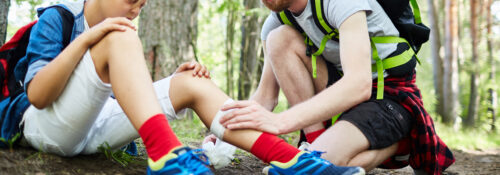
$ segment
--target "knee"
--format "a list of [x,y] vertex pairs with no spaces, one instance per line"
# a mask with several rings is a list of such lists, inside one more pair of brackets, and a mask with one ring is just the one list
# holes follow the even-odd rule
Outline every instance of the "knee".
[[335,159],[331,160],[331,164],[332,163],[337,166],[348,166],[349,160],[348,160],[344,158],[345,159]]
[[128,29],[124,31],[114,31],[109,33],[104,37],[102,39],[99,43],[100,44],[105,44],[103,45],[109,48],[117,47],[118,48],[124,45],[129,44],[136,45],[141,43],[140,39],[135,31],[131,30],[132,29]]
[[212,84],[213,84],[211,80],[207,78],[195,76],[193,76],[193,70],[187,70],[189,71],[178,72],[180,73],[175,73],[172,77],[171,84],[176,86],[178,89],[182,89],[184,91],[195,93],[199,91],[200,91],[199,87],[207,87]]
[[271,58],[271,60],[274,60],[280,56],[284,52],[300,50],[298,47],[305,47],[304,41],[304,37],[295,29],[294,28],[287,25],[283,25],[271,31],[268,36],[266,42],[266,50],[268,54],[269,58]]

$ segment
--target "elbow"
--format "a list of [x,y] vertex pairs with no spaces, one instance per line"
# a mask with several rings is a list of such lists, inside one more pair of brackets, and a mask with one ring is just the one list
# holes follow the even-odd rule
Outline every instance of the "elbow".
[[36,97],[35,99],[33,98],[28,97],[28,99],[31,105],[32,105],[38,109],[43,109],[48,106],[48,103],[44,102],[41,100],[36,100]]
[[353,80],[354,80],[353,84],[355,84],[355,87],[352,88],[355,89],[355,94],[353,94],[353,95],[358,98],[354,98],[357,104],[367,101],[371,98],[372,94],[372,82],[371,73],[370,76],[357,77],[352,79]]
[[42,109],[46,108],[49,104],[49,102],[48,101],[43,99],[40,95],[35,95],[37,94],[33,92],[29,93],[29,89],[27,93],[28,100],[30,103],[32,105],[38,109]]
[[363,85],[361,92],[362,92],[360,96],[360,101],[362,102],[367,101],[371,98],[372,94],[372,83],[370,80],[369,83],[367,85]]

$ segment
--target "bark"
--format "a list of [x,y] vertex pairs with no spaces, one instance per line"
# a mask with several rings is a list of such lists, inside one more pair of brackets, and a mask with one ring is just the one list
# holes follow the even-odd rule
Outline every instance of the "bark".
[[[238,100],[248,99],[252,90],[256,87],[253,87],[253,83],[259,76],[257,74],[259,67],[259,60],[258,55],[260,47],[260,24],[262,19],[258,14],[254,13],[246,13],[242,19],[242,25],[241,29],[242,33],[241,54],[240,59],[240,67],[238,83]],[[246,12],[247,11],[255,8],[259,8],[260,4],[259,0],[245,0],[244,3]]]
[[142,41],[145,55],[147,59],[154,80],[159,80],[173,73],[179,65],[187,61],[196,60],[196,53],[197,19],[198,1],[194,0],[186,1],[181,1],[149,0],[147,5],[142,11],[139,22],[139,35]]
[[491,116],[491,131],[495,132],[496,130],[495,124],[496,120],[496,116],[497,98],[496,90],[493,87],[497,86],[495,82],[496,66],[495,67],[496,63],[495,60],[493,56],[493,42],[491,38],[492,34],[492,25],[493,15],[491,12],[491,8],[493,1],[494,0],[487,0],[486,18],[487,22],[487,32],[486,36],[487,40],[488,62],[490,66],[489,79],[488,96],[489,104],[488,111],[490,112]]
[[[150,0],[140,15],[139,26],[139,35],[143,44],[144,53],[151,71],[152,80],[159,80],[172,74],[180,64],[188,61],[197,60],[196,55],[197,22],[198,0],[181,1],[163,0]],[[178,115],[183,115],[187,118],[193,119],[193,114],[192,110],[184,110]]]
[[471,27],[470,31],[472,51],[471,64],[469,65],[472,69],[470,72],[470,91],[468,111],[467,117],[464,123],[465,126],[469,128],[474,127],[477,116],[479,101],[478,87],[479,81],[479,74],[478,70],[479,66],[478,53],[478,44],[479,40],[478,35],[478,10],[479,4],[478,0],[470,0],[470,9],[471,7],[470,16],[470,27]]
[[10,4],[10,0],[0,0],[0,46],[1,46],[5,43],[7,32],[8,20],[8,16]]
[[431,34],[430,38],[431,42],[431,55],[433,62],[433,66],[434,84],[436,96],[437,98],[436,111],[440,116],[444,116],[444,112],[443,105],[444,101],[443,90],[443,73],[444,69],[443,64],[443,59],[440,54],[441,42],[441,36],[439,28],[439,18],[436,9],[435,5],[434,0],[428,0],[429,9],[428,12],[430,26],[431,30]]
[[444,69],[443,90],[444,100],[443,107],[444,111],[443,120],[444,123],[449,125],[454,124],[457,116],[458,108],[458,54],[458,17],[457,4],[456,0],[446,0],[445,4],[445,46]]
[[236,32],[235,25],[237,18],[237,11],[235,2],[232,0],[228,2],[227,19],[226,34],[226,69],[227,73],[226,82],[226,92],[231,98],[235,98],[234,91],[234,84],[233,71],[234,73],[233,58],[232,53],[234,48],[235,32]]

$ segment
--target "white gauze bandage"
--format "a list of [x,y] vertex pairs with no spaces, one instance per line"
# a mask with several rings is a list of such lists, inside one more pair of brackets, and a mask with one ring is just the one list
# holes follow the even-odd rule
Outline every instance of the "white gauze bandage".
[[[221,117],[230,112],[234,110],[223,111],[219,110],[214,118],[210,127],[210,131],[216,136],[220,139],[223,139],[223,136],[226,129],[225,127],[221,125],[220,120]],[[227,99],[229,100],[225,101],[224,105],[234,102],[235,101],[231,99]]]

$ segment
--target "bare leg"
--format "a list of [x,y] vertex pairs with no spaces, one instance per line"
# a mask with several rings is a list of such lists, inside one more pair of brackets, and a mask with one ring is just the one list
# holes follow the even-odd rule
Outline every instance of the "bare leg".
[[142,45],[137,35],[129,29],[125,32],[113,32],[109,34],[91,49],[91,53],[98,75],[104,82],[111,83],[113,91],[120,105],[130,120],[133,126],[138,130],[142,125],[146,121],[155,114],[163,113],[157,100],[155,92],[152,85],[152,80],[148,71],[142,50]]
[[363,151],[358,154],[354,157],[348,162],[347,166],[358,166],[362,167],[367,171],[369,171],[375,168],[382,163],[388,158],[393,155],[394,155],[398,147],[398,143],[396,143],[386,148],[375,150],[369,150]]
[[[268,53],[268,58],[270,58],[272,67],[277,80],[285,95],[288,101],[292,106],[305,101],[321,91],[326,87],[328,79],[328,74],[324,60],[318,56],[317,63],[317,78],[313,79],[312,75],[311,60],[312,59],[305,54],[306,47],[304,43],[304,38],[294,29],[288,26],[284,25],[272,31],[269,36],[266,45]],[[318,123],[303,129],[306,134],[323,128],[322,124]]]
[[[163,112],[157,100],[153,84],[148,72],[143,54],[141,50],[142,46],[139,39],[135,33],[131,31],[126,32],[114,32],[109,34],[100,42],[91,49],[94,63],[99,76],[104,82],[111,82],[113,90],[121,107],[130,120],[133,126],[137,129],[152,116]],[[193,77],[191,70],[186,72],[175,74],[171,81],[170,98],[173,106],[176,111],[186,108],[193,108],[207,127],[210,127],[213,119],[224,103],[229,97],[220,90],[211,80],[204,78]],[[228,142],[245,150],[250,151],[254,142],[258,139],[262,132],[251,130],[226,130],[223,139]]]
[[[230,98],[218,88],[211,80],[204,78],[193,77],[191,71],[175,74],[171,81],[170,92],[171,101],[173,106],[176,111],[186,108],[193,108],[205,125],[210,129],[213,119],[224,103],[224,102]],[[224,140],[247,151],[249,151],[262,132],[251,130],[226,130],[223,139]]]
[[339,166],[360,166],[368,171],[374,168],[395,153],[397,149],[397,143],[384,149],[376,150],[368,150],[369,146],[369,142],[360,130],[352,124],[346,121],[339,121],[320,136],[312,144],[310,148],[312,150],[317,150],[326,152],[322,157]]

